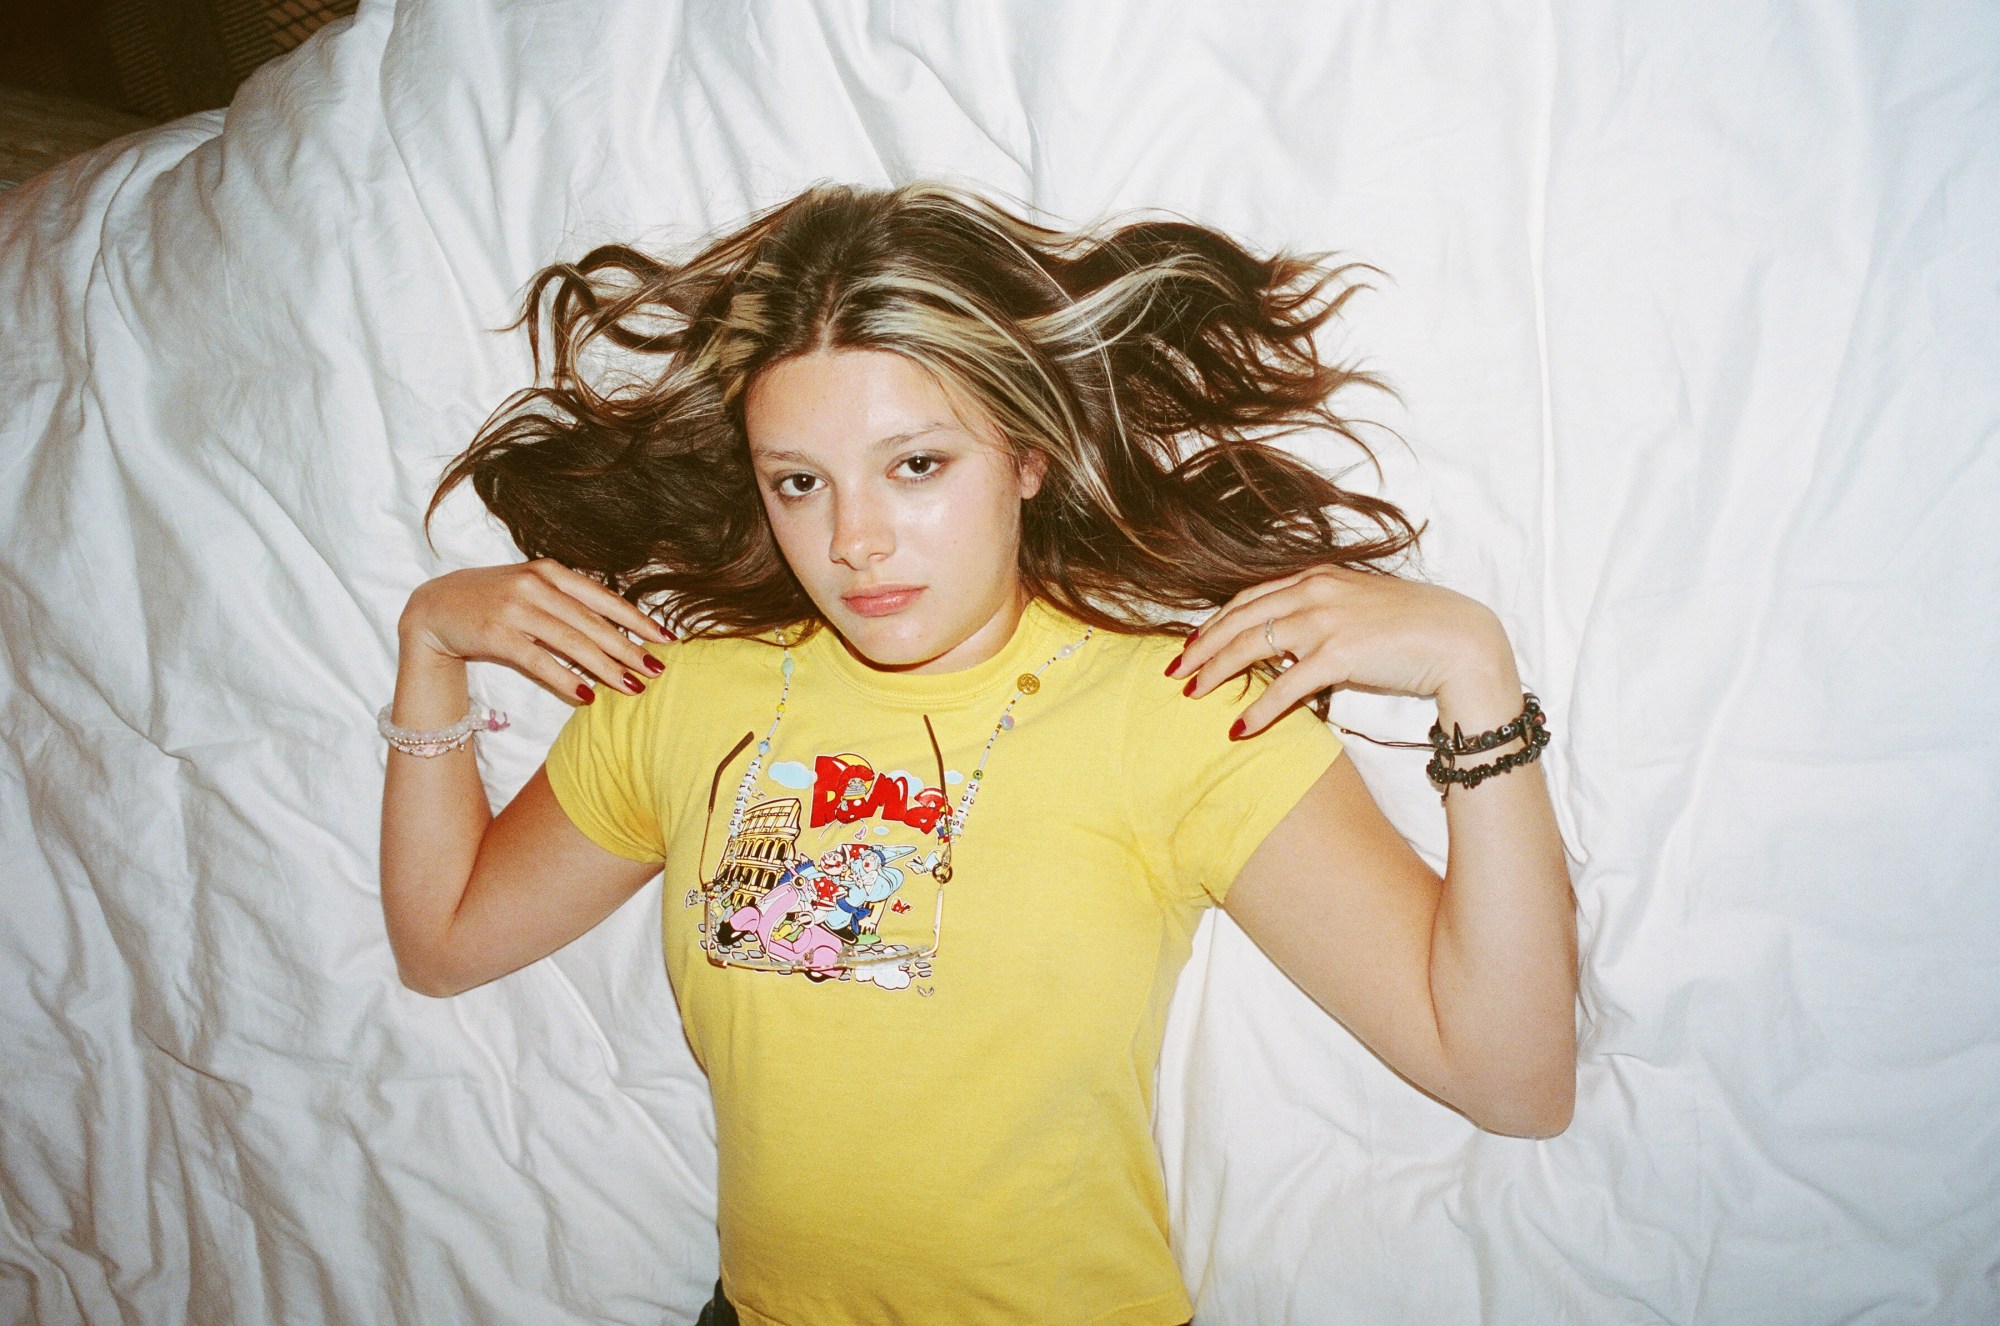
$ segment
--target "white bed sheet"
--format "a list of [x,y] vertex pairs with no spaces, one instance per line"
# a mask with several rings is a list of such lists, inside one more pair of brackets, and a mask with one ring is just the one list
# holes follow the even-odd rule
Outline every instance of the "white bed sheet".
[[[1177,998],[1159,1117],[1179,1255],[1205,1322],[1972,1323],[2000,1318],[2000,846],[1994,829],[2000,720],[2000,11],[1990,5],[1586,4],[697,4],[376,2],[253,78],[231,107],[121,141],[0,198],[0,1232],[0,1321],[181,1323],[689,1321],[714,1275],[712,1120],[657,958],[658,884],[553,960],[448,1002],[401,989],[383,937],[373,861],[383,753],[370,718],[392,685],[396,613],[424,577],[514,553],[469,498],[453,499],[427,549],[417,519],[441,464],[528,370],[521,340],[494,335],[535,268],[614,236],[671,245],[824,177],[872,184],[940,172],[1010,191],[1078,222],[1124,207],[1173,207],[1271,246],[1334,247],[1388,271],[1339,337],[1402,390],[1365,411],[1409,440],[1386,450],[1385,489],[1430,522],[1428,571],[1500,609],[1558,733],[1546,764],[1573,854],[1586,951],[1582,1092],[1573,1128],[1541,1144],[1487,1136],[1403,1085],[1307,1003],[1224,921],[1208,926]],[[482,669],[476,690],[517,717],[482,749],[496,799],[529,775],[565,711],[514,676]],[[1436,859],[1442,821],[1415,757],[1358,746],[1353,755],[1396,821]],[[1405,736],[1428,723],[1420,705],[1350,699],[1346,721]],[[865,1256],[866,1175],[856,1175],[857,1256]]]

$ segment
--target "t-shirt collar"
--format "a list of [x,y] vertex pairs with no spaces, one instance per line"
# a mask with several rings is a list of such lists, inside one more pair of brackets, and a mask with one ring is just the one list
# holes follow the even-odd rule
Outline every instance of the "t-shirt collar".
[[989,698],[996,707],[1005,703],[1021,673],[1033,673],[1064,645],[1082,633],[1082,626],[1038,599],[1030,599],[1008,642],[991,658],[967,668],[938,673],[893,673],[872,668],[854,656],[830,627],[823,627],[795,651],[801,682],[822,671],[874,702],[916,709],[934,710]]

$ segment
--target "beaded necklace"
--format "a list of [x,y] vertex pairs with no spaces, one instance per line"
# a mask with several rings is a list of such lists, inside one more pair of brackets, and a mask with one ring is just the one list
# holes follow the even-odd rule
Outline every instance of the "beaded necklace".
[[[954,841],[962,836],[981,785],[986,764],[1001,734],[1014,728],[1013,709],[1024,695],[1034,695],[1041,687],[1041,675],[1057,661],[1071,657],[1086,645],[1096,629],[1088,626],[1082,637],[1061,647],[1033,672],[1018,675],[1014,692],[1005,705],[962,792],[957,809],[941,816],[937,826],[941,856],[931,875],[941,886],[952,879],[952,853]],[[742,827],[756,779],[772,747],[773,738],[786,713],[790,688],[796,667],[788,639],[780,633],[779,644],[784,651],[781,690],[771,724],[758,744],[735,794],[727,838],[734,840]]]

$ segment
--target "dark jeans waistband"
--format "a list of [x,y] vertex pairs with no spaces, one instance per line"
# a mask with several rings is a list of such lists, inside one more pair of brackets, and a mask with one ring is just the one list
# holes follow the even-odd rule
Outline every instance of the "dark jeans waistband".
[[[724,1294],[722,1283],[718,1279],[713,1298],[703,1309],[694,1326],[740,1326],[738,1314]],[[1192,1326],[1191,1322],[1183,1326]]]

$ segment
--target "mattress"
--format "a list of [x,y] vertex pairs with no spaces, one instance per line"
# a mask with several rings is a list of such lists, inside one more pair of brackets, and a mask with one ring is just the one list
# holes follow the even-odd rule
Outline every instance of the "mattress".
[[[1556,731],[1545,762],[1573,867],[1584,951],[1577,1119],[1547,1142],[1490,1136],[1402,1082],[1296,991],[1224,917],[1206,922],[1174,1003],[1158,1098],[1175,1249],[1204,1323],[1970,1323],[2000,1320],[2000,683],[2000,11],[1989,5],[1451,3],[740,3],[416,0],[365,4],[247,82],[231,105],[116,142],[0,195],[0,1244],[0,1320],[57,1323],[687,1322],[715,1277],[713,1121],[659,962],[657,881],[591,934],[518,974],[443,1002],[401,987],[384,937],[374,860],[384,751],[371,716],[391,692],[400,606],[426,577],[519,554],[466,492],[445,503],[427,541],[420,516],[442,465],[531,370],[523,340],[500,332],[536,269],[614,237],[667,250],[821,178],[875,184],[939,175],[1009,194],[1078,224],[1134,210],[1188,214],[1264,247],[1331,250],[1381,269],[1325,348],[1385,375],[1396,391],[1356,399],[1383,461],[1367,482],[1428,522],[1421,573],[1495,606]],[[515,715],[481,750],[496,805],[532,774],[566,710],[513,673],[478,668],[474,693]],[[1417,753],[1352,744],[1357,764],[1396,825],[1441,864],[1444,822]],[[1335,716],[1382,737],[1418,737],[1430,720],[1419,702],[1345,695]]]

